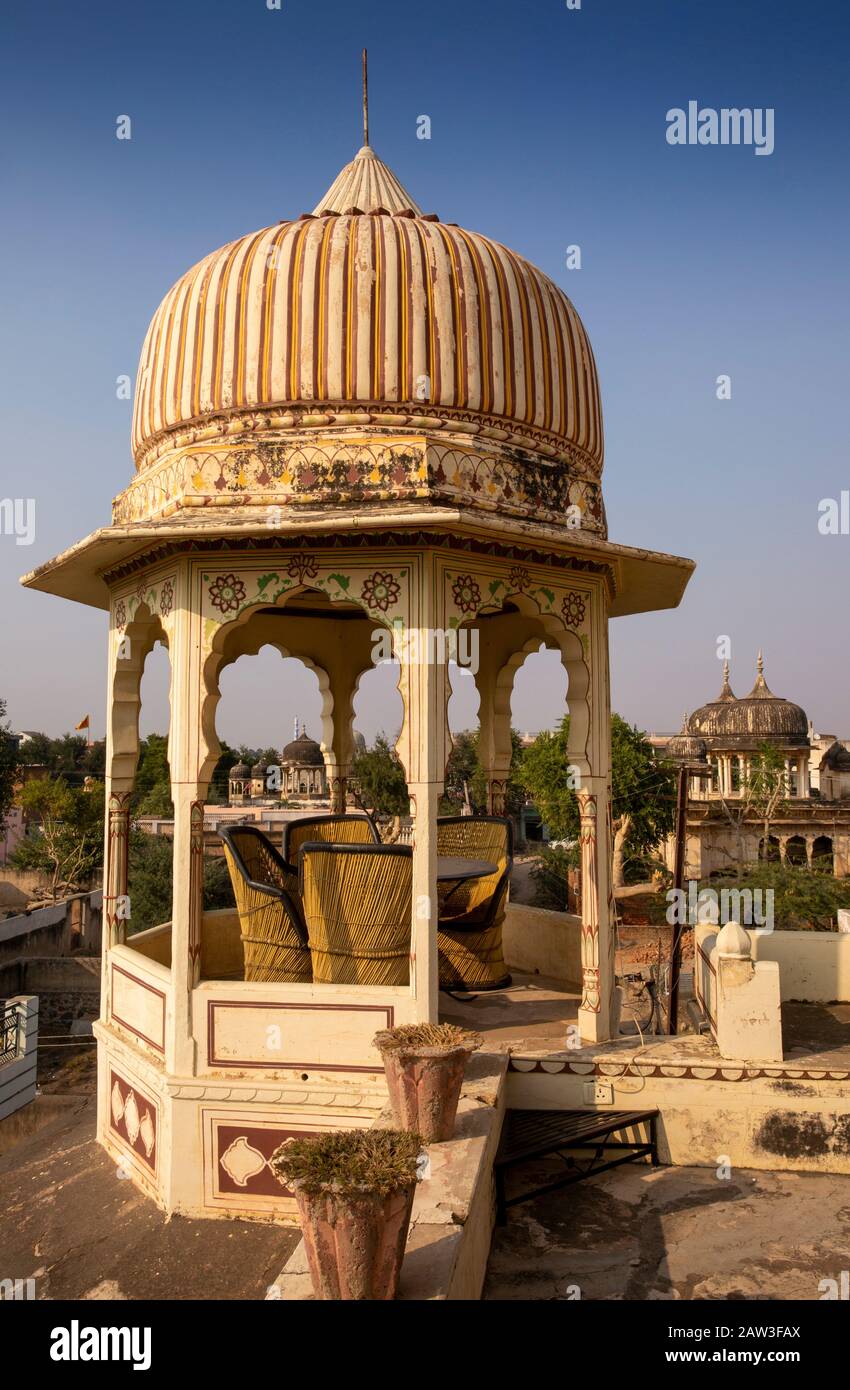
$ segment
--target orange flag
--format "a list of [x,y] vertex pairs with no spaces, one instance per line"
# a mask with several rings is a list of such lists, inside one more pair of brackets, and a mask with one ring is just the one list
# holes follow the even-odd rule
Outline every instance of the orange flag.
[[87,714],[75,727],[75,731],[88,730],[90,726],[90,718]]

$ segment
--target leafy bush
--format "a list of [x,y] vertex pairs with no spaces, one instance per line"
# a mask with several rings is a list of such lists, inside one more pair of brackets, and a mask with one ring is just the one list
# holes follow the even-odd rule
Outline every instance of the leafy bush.
[[730,875],[715,877],[700,884],[700,888],[710,888],[719,893],[723,890],[772,890],[774,894],[773,907],[774,929],[779,930],[804,930],[827,931],[836,929],[838,908],[850,908],[850,879],[838,880],[828,875],[806,868],[761,861],[743,866],[740,876]]
[[376,1129],[332,1132],[315,1138],[288,1140],[274,1152],[269,1161],[272,1171],[284,1187],[297,1182],[307,1195],[317,1195],[329,1188],[341,1195],[358,1195],[364,1188],[383,1196],[415,1184],[417,1177],[417,1159],[422,1147],[421,1136],[403,1131]]

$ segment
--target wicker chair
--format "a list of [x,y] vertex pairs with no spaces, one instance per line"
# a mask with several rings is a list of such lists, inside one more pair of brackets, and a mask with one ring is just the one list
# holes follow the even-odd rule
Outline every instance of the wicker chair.
[[312,979],[311,958],[300,907],[290,891],[294,873],[265,835],[254,826],[236,826],[220,831],[238,910],[245,963],[244,980],[309,983]]
[[452,892],[452,884],[440,884],[440,918],[438,932],[439,975],[440,987],[450,990],[483,990],[503,988],[511,983],[502,948],[502,932],[513,860],[513,829],[510,820],[493,816],[441,817],[437,823],[438,854],[487,860],[497,865],[494,873],[483,878],[462,883]]
[[299,875],[315,982],[373,985],[408,985],[412,902],[412,848],[393,845],[329,844],[309,841],[300,848]]
[[361,812],[350,815],[336,815],[303,817],[285,824],[283,834],[283,857],[287,864],[294,866],[298,863],[299,849],[307,842],[321,842],[337,844],[370,844],[379,843],[379,837],[371,819]]
[[511,868],[513,857],[513,828],[510,819],[494,816],[449,816],[437,818],[437,855],[489,861],[495,865],[494,872],[486,877],[459,884],[455,888],[449,883],[440,885],[440,919],[468,926],[482,922],[488,917],[491,905],[506,870]]

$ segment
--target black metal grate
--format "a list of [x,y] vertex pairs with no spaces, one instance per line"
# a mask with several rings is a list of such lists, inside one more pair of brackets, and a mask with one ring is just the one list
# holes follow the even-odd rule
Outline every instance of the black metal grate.
[[[501,1139],[494,1166],[497,1219],[503,1225],[507,1208],[629,1162],[649,1160],[654,1166],[658,1163],[656,1125],[658,1110],[600,1112],[596,1111],[508,1110],[505,1115]],[[564,1173],[557,1179],[509,1197],[506,1191],[506,1172],[545,1155],[556,1155],[564,1165]],[[647,1136],[628,1134],[646,1128]]]

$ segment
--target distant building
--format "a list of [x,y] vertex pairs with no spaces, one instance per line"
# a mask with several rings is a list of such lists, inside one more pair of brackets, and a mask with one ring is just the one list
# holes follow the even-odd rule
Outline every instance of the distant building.
[[[812,727],[803,708],[772,693],[765,680],[763,658],[759,652],[755,685],[747,696],[739,699],[730,688],[728,663],[724,664],[723,684],[717,697],[685,718],[681,732],[666,741],[651,740],[666,757],[690,767],[685,874],[694,879],[728,871],[741,857],[751,863],[762,857],[823,868],[841,878],[850,874],[850,752],[834,738],[818,740],[828,746],[813,750]],[[771,821],[769,840],[765,853],[763,824],[755,813],[746,816],[741,844],[726,807],[734,814],[735,803],[744,799],[755,761],[764,743],[778,749],[784,758],[786,797]],[[666,844],[666,859],[672,868],[673,838]]]
[[268,806],[282,799],[305,799],[319,803],[328,799],[328,785],[324,757],[320,744],[307,735],[305,726],[295,720],[295,738],[283,749],[278,770],[263,758],[251,766],[241,760],[230,769],[228,801],[231,807],[258,805]]
[[281,761],[282,779],[281,793],[286,797],[306,797],[317,800],[327,799],[328,789],[324,758],[320,745],[308,736],[303,724],[299,734],[296,721],[296,737],[284,748]]

